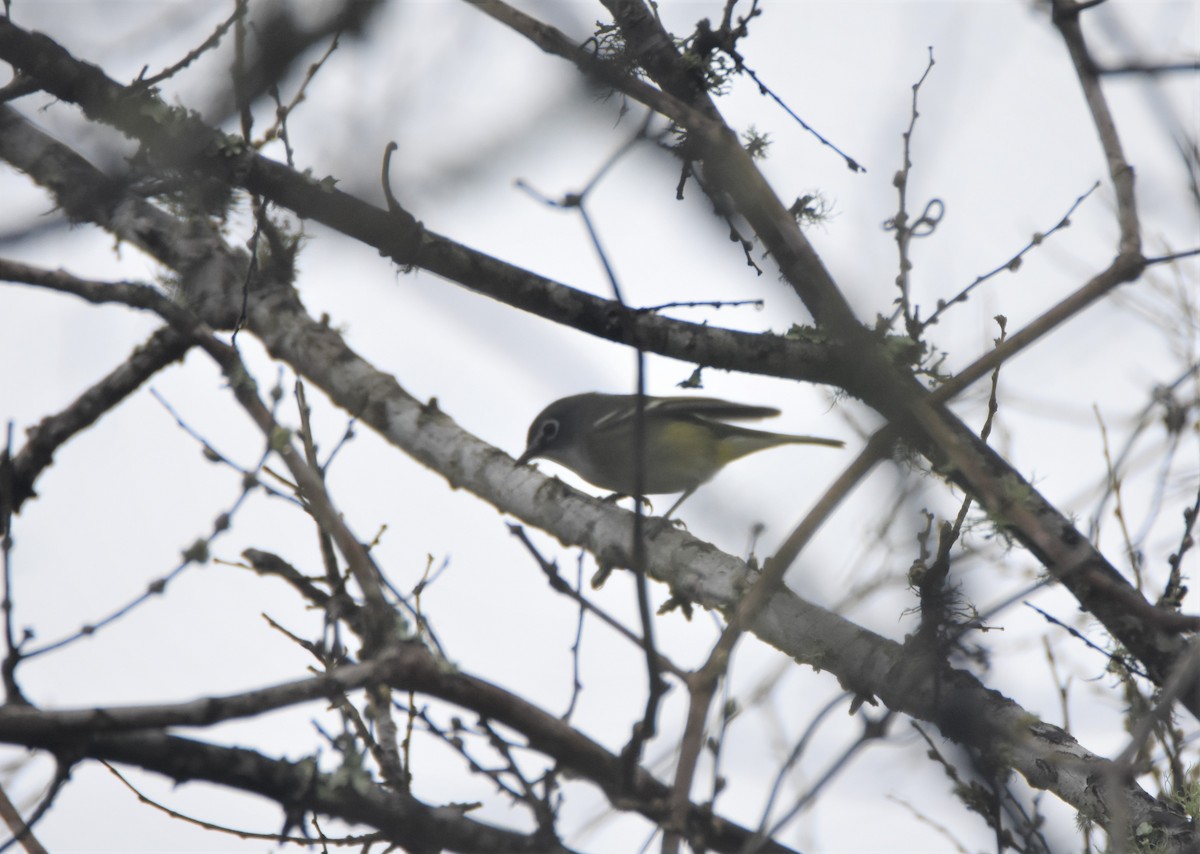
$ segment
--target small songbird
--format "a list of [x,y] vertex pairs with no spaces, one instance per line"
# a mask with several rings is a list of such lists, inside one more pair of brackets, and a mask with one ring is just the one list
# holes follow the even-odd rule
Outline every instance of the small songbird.
[[[845,443],[834,439],[760,431],[724,423],[730,420],[753,420],[780,415],[780,411],[771,407],[750,405],[703,397],[645,397],[642,423],[645,446],[641,487],[643,494],[684,493],[667,515],[694,491],[731,461],[758,451],[785,444],[809,444],[841,448]],[[559,399],[545,408],[529,427],[526,448],[516,462],[520,465],[540,457],[562,464],[596,486],[623,495],[635,495],[635,426],[637,395],[585,393]]]

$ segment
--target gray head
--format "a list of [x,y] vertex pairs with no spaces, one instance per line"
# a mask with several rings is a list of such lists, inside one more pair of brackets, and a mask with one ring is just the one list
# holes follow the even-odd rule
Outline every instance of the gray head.
[[595,420],[598,403],[602,409],[601,395],[589,393],[562,398],[548,405],[531,423],[527,436],[527,447],[518,459],[516,464],[521,465],[540,457],[556,461],[572,467],[580,435]]

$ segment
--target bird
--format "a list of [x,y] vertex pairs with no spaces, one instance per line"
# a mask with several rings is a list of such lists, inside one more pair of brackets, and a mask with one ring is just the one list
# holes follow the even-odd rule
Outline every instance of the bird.
[[[725,423],[737,420],[755,420],[780,415],[780,410],[772,407],[739,403],[710,397],[675,396],[663,397],[643,396],[643,428],[644,451],[640,488],[641,495],[684,493],[665,515],[669,517],[683,501],[730,462],[757,451],[788,444],[806,444],[833,447],[845,446],[842,440],[756,430]],[[596,487],[629,497],[637,494],[635,435],[638,395],[591,392],[564,397],[546,406],[529,426],[526,448],[516,461],[519,466],[542,457],[565,466]]]

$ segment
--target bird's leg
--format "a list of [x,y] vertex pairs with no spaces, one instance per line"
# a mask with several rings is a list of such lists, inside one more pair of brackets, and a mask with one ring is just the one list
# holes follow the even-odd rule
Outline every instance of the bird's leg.
[[681,504],[695,492],[695,487],[684,492],[680,497],[670,508],[662,518],[668,520]]
[[652,537],[656,536],[664,531],[668,525],[672,525],[678,528],[686,529],[686,524],[681,520],[671,519],[672,514],[676,511],[685,500],[693,494],[694,488],[683,493],[680,497],[661,518],[654,521],[653,526],[648,528],[648,534]]

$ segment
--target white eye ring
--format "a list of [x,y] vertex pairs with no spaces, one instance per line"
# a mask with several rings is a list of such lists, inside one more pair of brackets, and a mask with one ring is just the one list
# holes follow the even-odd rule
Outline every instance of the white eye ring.
[[551,441],[558,435],[560,426],[557,419],[548,419],[543,423],[541,431],[541,438],[545,441]]

